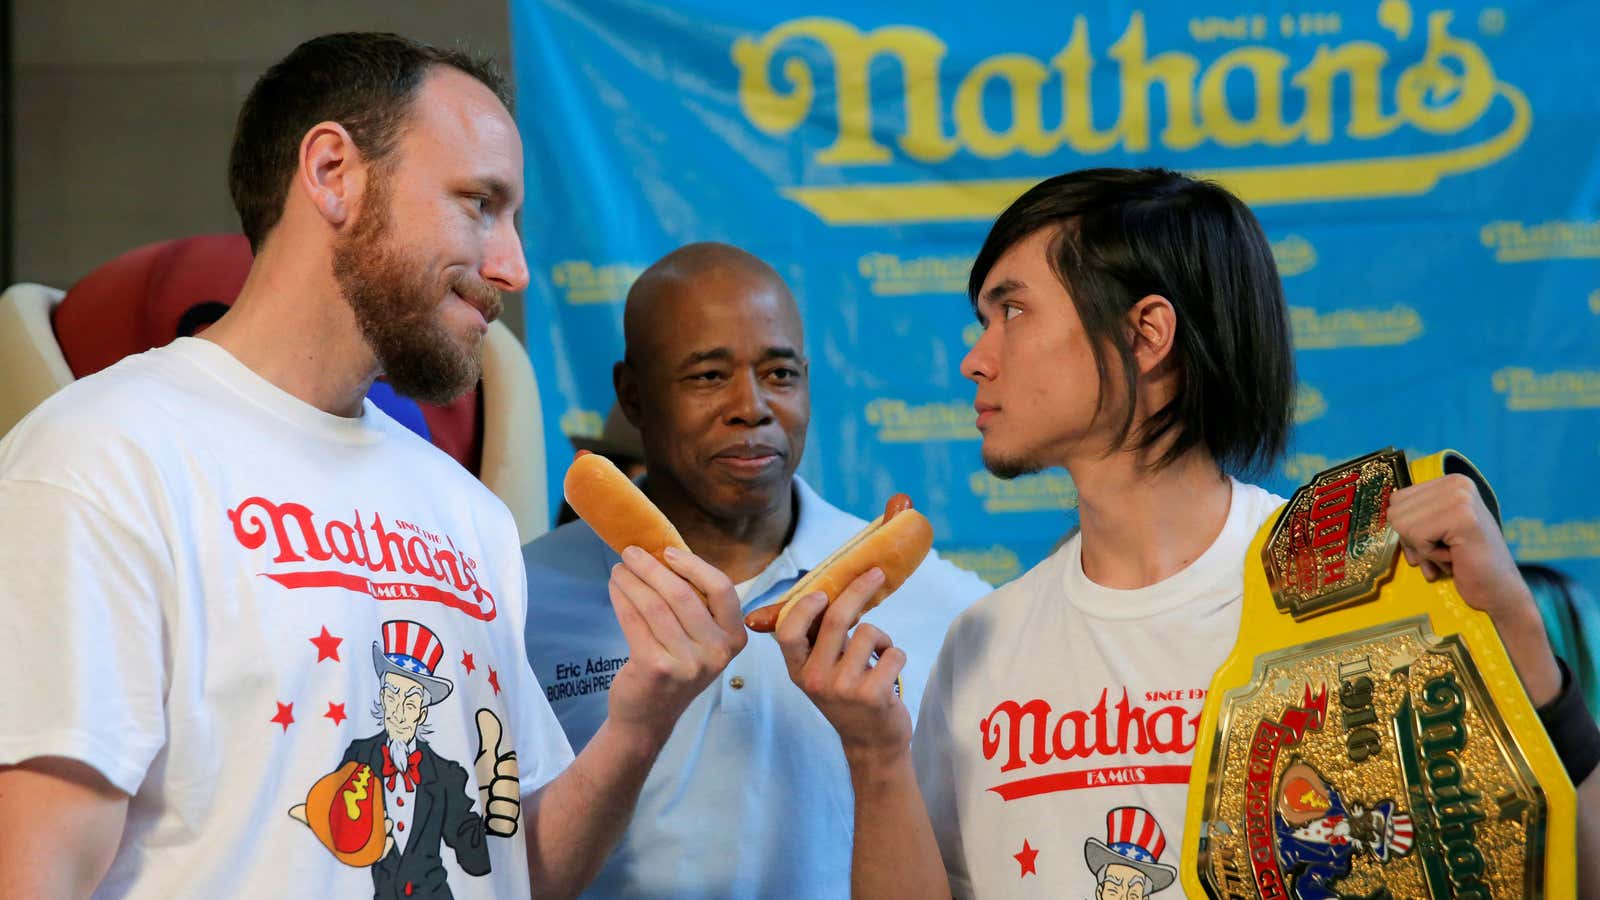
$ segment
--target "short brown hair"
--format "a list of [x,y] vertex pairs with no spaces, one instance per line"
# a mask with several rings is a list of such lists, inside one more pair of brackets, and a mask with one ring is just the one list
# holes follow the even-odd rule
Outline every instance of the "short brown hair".
[[413,100],[429,68],[436,66],[454,67],[484,83],[510,110],[512,99],[509,86],[492,62],[464,51],[439,49],[392,33],[332,33],[302,43],[260,77],[243,104],[238,117],[229,161],[228,186],[244,232],[255,252],[279,220],[298,161],[299,146],[306,132],[321,121],[335,121],[344,127],[367,160],[378,164],[392,153]]

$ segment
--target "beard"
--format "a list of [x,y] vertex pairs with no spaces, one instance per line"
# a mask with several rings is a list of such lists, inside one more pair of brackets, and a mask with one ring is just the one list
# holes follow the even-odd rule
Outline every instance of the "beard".
[[481,374],[481,337],[464,338],[451,333],[440,319],[439,308],[446,290],[452,290],[482,311],[489,322],[498,316],[502,302],[498,289],[472,276],[463,275],[443,284],[427,270],[426,264],[406,252],[394,238],[386,174],[374,173],[362,215],[333,245],[333,273],[342,293],[353,312],[362,337],[375,356],[387,381],[397,393],[424,402],[444,405],[475,386]]
[[409,749],[406,742],[390,737],[387,742],[390,753],[390,759],[394,766],[399,772],[403,773],[407,770],[409,763]]
[[1007,457],[999,454],[982,453],[982,460],[989,473],[1002,480],[1010,480],[1025,475],[1037,473],[1048,467],[1045,463],[1022,456]]

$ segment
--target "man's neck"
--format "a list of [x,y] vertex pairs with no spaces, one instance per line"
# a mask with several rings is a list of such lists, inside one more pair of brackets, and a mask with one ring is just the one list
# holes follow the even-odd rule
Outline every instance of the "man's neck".
[[1226,522],[1232,499],[1231,482],[1207,454],[1195,450],[1164,469],[1152,470],[1144,463],[1145,458],[1126,451],[1076,463],[1069,468],[1079,495],[1083,569],[1086,576],[1096,584],[1115,589],[1135,589],[1158,583],[1189,566],[1214,542]]
[[792,534],[797,511],[792,484],[789,489],[781,492],[774,507],[749,516],[717,517],[692,502],[676,482],[668,477],[646,477],[645,492],[675,526],[693,552],[723,572],[736,584],[755,578],[783,551]]
[[[303,260],[286,258],[287,249],[267,246],[257,258],[237,300],[228,313],[201,336],[221,346],[252,371],[289,394],[329,414],[351,417],[360,415],[362,400],[378,372],[378,363],[360,333],[352,311],[329,274],[320,275],[318,267]],[[332,272],[325,257],[322,272]]]

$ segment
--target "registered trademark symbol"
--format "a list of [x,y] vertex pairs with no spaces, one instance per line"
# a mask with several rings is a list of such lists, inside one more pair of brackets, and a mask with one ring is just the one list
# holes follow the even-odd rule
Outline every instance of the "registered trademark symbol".
[[1478,17],[1478,26],[1481,33],[1487,36],[1498,36],[1504,32],[1506,24],[1506,16],[1504,10],[1498,7],[1491,7],[1483,10]]

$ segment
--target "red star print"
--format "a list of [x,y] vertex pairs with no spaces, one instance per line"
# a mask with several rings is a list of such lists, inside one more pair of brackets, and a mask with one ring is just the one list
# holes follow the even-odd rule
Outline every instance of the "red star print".
[[472,654],[467,652],[463,651],[463,656],[461,662],[462,667],[470,674],[475,670],[475,665]]
[[496,671],[490,666],[489,671],[488,681],[497,696],[500,692],[502,690],[498,681],[498,676]]
[[281,725],[285,733],[289,725],[295,721],[292,711],[293,702],[286,704],[281,702],[277,702],[277,714],[269,721]]
[[1019,878],[1025,877],[1029,874],[1037,874],[1035,862],[1038,851],[1030,847],[1028,841],[1025,839],[1022,851],[1012,856],[1019,862],[1020,868]]
[[336,704],[329,701],[328,710],[323,716],[332,720],[336,726],[348,717],[345,712],[345,704]]
[[319,636],[310,638],[309,641],[316,646],[318,651],[317,663],[329,658],[335,661],[341,661],[339,655],[338,648],[343,639],[331,635],[324,625]]

